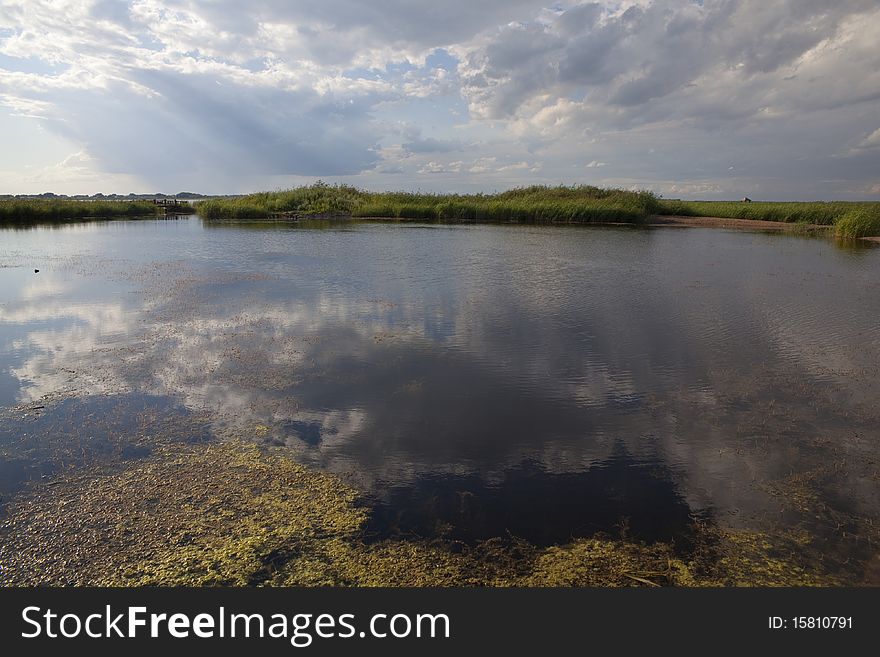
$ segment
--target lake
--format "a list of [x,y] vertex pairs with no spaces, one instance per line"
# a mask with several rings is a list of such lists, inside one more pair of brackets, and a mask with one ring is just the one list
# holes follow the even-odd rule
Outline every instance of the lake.
[[0,230],[0,493],[5,498],[60,470],[58,451],[86,464],[106,453],[134,459],[150,453],[150,435],[177,430],[184,441],[237,436],[286,448],[298,461],[335,473],[358,488],[371,509],[370,535],[436,537],[468,543],[511,534],[543,547],[598,534],[686,544],[695,523],[795,535],[855,582],[876,562],[875,536],[880,504],[880,249],[837,245],[827,239],[715,229],[414,224],[318,221],[295,224],[205,224],[196,217]]

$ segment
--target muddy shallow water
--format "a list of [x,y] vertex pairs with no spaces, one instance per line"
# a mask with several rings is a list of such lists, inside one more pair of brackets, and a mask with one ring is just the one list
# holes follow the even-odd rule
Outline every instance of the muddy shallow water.
[[205,225],[194,219],[114,222],[0,232],[0,495],[6,498],[59,472],[110,454],[132,460],[150,452],[152,437],[175,429],[174,441],[233,436],[288,448],[297,460],[340,475],[360,491],[371,508],[370,535],[440,537],[468,542],[509,534],[545,546],[599,533],[686,545],[695,522],[765,532],[792,532],[855,582],[875,560],[880,503],[880,248],[844,248],[824,239],[710,229],[415,225],[316,222],[293,225]]

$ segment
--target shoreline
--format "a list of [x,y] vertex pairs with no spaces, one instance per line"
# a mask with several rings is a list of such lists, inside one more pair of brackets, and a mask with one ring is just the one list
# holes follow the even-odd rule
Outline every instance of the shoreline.
[[[699,227],[784,232],[800,234],[820,234],[825,233],[832,237],[835,229],[834,225],[807,224],[745,219],[702,216],[661,215],[652,215],[646,225],[652,227]],[[857,238],[841,238],[869,242],[875,244],[880,244],[880,236],[868,236]]]
[[[783,232],[798,234],[824,234],[833,237],[835,225],[812,224],[704,216],[664,215],[650,215],[645,223],[613,222],[549,222],[545,223],[525,222],[457,221],[444,221],[396,217],[336,215],[320,214],[322,215],[298,215],[295,221],[314,219],[334,219],[383,223],[434,223],[452,225],[489,225],[496,224],[511,225],[569,225],[596,226],[626,226],[659,228],[672,227],[694,227]],[[880,236],[869,236],[854,239],[880,244]]]
[[768,230],[790,232],[825,232],[834,230],[834,225],[828,225],[780,222],[774,221],[704,216],[663,215],[651,215],[647,225],[660,227],[669,226],[704,227]]
[[[313,220],[358,221],[380,223],[431,223],[451,225],[490,225],[494,224],[535,225],[627,226],[656,228],[675,227],[692,227],[781,232],[800,234],[824,234],[834,237],[835,225],[828,225],[706,216],[674,215],[650,215],[644,223],[605,221],[586,222],[568,221],[535,222],[523,221],[499,221],[443,220],[419,218],[379,216],[358,216],[342,213],[303,214],[299,213],[275,213],[271,216],[259,219],[242,219],[212,220],[203,218],[195,212],[162,215],[73,217],[61,219],[41,219],[25,222],[0,222],[0,228],[29,228],[49,225],[54,226],[69,224],[119,220],[131,221],[173,219],[197,216],[203,221],[219,224],[228,223],[296,223]],[[852,239],[880,245],[880,236],[867,236]]]

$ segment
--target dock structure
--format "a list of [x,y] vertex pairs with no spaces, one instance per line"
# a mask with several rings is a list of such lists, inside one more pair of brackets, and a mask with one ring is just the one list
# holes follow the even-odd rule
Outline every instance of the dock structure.
[[193,212],[191,204],[186,201],[174,198],[158,198],[153,200],[154,205],[159,206],[165,215],[174,214],[189,214]]
[[297,211],[276,211],[272,212],[269,212],[269,219],[281,219],[292,220],[297,221],[303,217],[302,213]]

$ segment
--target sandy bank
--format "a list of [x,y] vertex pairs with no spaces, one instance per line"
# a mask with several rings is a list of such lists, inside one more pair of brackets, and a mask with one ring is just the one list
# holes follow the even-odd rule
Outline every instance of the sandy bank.
[[656,226],[676,225],[685,226],[713,227],[799,232],[820,232],[833,231],[834,227],[827,225],[807,224],[731,218],[661,215],[653,215],[649,221],[649,225]]

